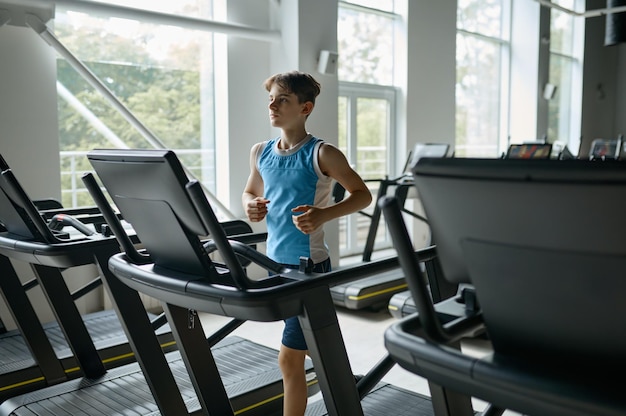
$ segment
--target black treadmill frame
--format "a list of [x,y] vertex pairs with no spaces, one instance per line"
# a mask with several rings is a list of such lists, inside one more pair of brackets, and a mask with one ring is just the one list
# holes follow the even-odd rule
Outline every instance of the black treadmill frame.
[[[622,198],[612,198],[626,188],[626,165],[615,162],[473,159],[442,160],[426,159],[417,164],[414,170],[433,229],[446,278],[454,282],[472,285],[477,308],[464,318],[448,323],[439,322],[432,312],[433,304],[423,295],[427,292],[410,252],[410,242],[396,201],[391,198],[380,201],[409,283],[419,313],[392,325],[385,334],[385,346],[401,366],[436,383],[491,403],[489,414],[506,408],[526,414],[575,415],[623,415],[626,400],[616,379],[624,370],[623,360],[625,337],[612,321],[624,311],[623,302],[613,295],[625,289],[622,277],[626,255],[622,216],[626,206]],[[481,358],[464,354],[450,344],[483,325],[493,345],[493,353]],[[542,208],[561,215],[560,221],[549,215],[519,223],[538,203]]]
[[[0,190],[2,201],[2,213],[7,231],[0,232],[0,262],[5,273],[0,281],[0,290],[35,361],[34,366],[16,368],[0,376],[3,388],[0,398],[6,398],[79,377],[97,378],[103,375],[108,369],[135,361],[127,339],[96,347],[75,303],[77,298],[111,279],[115,279],[108,267],[108,258],[120,250],[115,239],[98,234],[70,239],[58,238],[48,227],[43,218],[3,158],[0,177]],[[71,356],[58,357],[25,292],[36,284],[40,286],[65,337],[72,352]],[[62,273],[63,269],[95,263],[101,276],[73,293],[69,290]],[[35,275],[34,281],[22,284],[9,258],[30,264]],[[159,330],[158,341],[166,350],[174,349],[173,336],[169,330]],[[149,327],[162,325],[163,321],[158,319],[153,322],[148,321]],[[96,212],[92,209],[73,211],[82,214]],[[133,299],[124,297],[124,302],[142,301],[137,297]],[[99,214],[99,219],[92,222],[105,222]],[[17,225],[17,234],[12,232]],[[142,305],[143,314],[148,318]]]
[[[175,203],[171,201],[162,205],[172,206],[185,203],[189,212],[196,211],[195,218],[200,219],[205,228],[202,233],[212,238],[226,264],[219,267],[219,276],[183,272],[184,264],[174,269],[152,263],[136,264],[123,254],[114,255],[108,262],[112,271],[125,285],[162,301],[169,320],[177,328],[174,332],[179,348],[184,355],[193,380],[205,381],[196,388],[205,409],[209,414],[226,415],[232,413],[205,343],[199,341],[203,338],[194,331],[180,330],[187,327],[189,309],[258,322],[278,321],[293,316],[299,317],[328,412],[332,415],[363,415],[359,393],[351,371],[330,292],[329,286],[380,273],[398,266],[397,258],[390,258],[324,274],[306,273],[308,263],[303,260],[302,271],[283,268],[259,253],[230,240],[224,233],[199,184],[194,181],[178,183],[187,195]],[[120,184],[120,179],[127,176],[130,168],[134,175],[140,175],[134,168],[145,158],[166,163],[176,157],[173,152],[163,151],[115,150],[100,149],[90,152],[88,156],[97,174],[113,199],[130,198],[134,191],[128,187],[128,181]],[[243,255],[273,273],[268,278],[258,281],[249,280],[245,273],[237,272],[241,268],[235,255]],[[169,168],[179,171],[172,174],[180,177],[183,173],[174,162]],[[140,204],[148,198],[144,189],[136,203]],[[116,203],[123,216],[133,222],[132,218]],[[138,228],[139,238],[148,245]],[[151,368],[144,368],[148,378]],[[180,227],[185,227],[184,222],[178,222]],[[189,235],[179,231],[178,236]],[[101,165],[110,163],[106,169]],[[136,207],[135,212],[143,212]]]

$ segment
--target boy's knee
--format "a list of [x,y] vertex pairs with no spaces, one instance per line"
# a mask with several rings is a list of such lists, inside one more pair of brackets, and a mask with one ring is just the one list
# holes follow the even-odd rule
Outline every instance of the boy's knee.
[[297,350],[293,349],[283,346],[282,345],[278,357],[278,363],[280,368],[284,375],[288,375],[290,373],[299,373],[304,371],[304,364],[306,353],[306,351]]

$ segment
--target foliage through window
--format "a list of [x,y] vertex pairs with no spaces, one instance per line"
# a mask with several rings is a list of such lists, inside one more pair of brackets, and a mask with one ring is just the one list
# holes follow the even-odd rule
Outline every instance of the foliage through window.
[[[393,85],[393,54],[394,42],[393,31],[394,15],[390,13],[377,12],[345,2],[341,2],[338,14],[338,47],[339,57],[338,76],[341,81],[357,82],[362,83],[384,85]],[[386,4],[392,3],[387,0]]]
[[[63,45],[86,66],[137,119],[168,148],[175,149],[183,162],[210,190],[214,190],[214,132],[212,114],[201,110],[213,100],[212,84],[213,48],[212,35],[184,29],[116,18],[103,18],[66,10],[58,10],[55,22],[55,35]],[[83,154],[88,150],[99,147],[117,147],[148,148],[153,146],[102,95],[86,82],[66,60],[58,58],[59,120],[63,201],[66,206],[89,205],[89,198],[79,179],[84,170],[91,170]],[[150,2],[136,0],[119,2],[125,6],[151,8],[160,7],[157,11],[210,18],[210,2],[187,0],[176,2]]]
[[500,146],[500,135],[502,119],[500,109],[503,82],[502,63],[508,46],[503,33],[503,11],[502,0],[459,0],[457,9],[456,96],[456,132],[455,155],[459,157],[496,157],[502,150]]
[[[549,101],[548,108],[548,130],[547,135],[550,141],[560,141],[571,145],[574,138],[579,136],[572,128],[572,116],[571,112],[576,74],[579,69],[579,62],[576,56],[576,27],[580,22],[575,21],[575,17],[553,8],[551,12],[550,25],[550,49],[549,82],[557,87],[554,95]],[[560,0],[554,2],[567,9],[573,10],[577,7],[575,0]]]

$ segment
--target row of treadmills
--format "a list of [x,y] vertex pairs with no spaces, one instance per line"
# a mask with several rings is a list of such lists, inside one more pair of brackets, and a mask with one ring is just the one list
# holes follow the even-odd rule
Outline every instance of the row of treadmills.
[[[331,292],[335,305],[352,310],[370,309],[375,310],[388,309],[391,315],[398,318],[414,313],[415,307],[403,271],[399,266],[392,270],[331,287]],[[435,158],[447,157],[450,152],[450,145],[443,143],[416,143],[408,155],[400,175],[392,178],[387,176],[379,179],[365,179],[369,183],[376,183],[377,190],[375,201],[380,201],[390,194],[397,200],[401,212],[407,216],[428,225],[428,219],[413,210],[404,207],[411,195],[411,191],[415,188],[411,169],[419,159],[424,157]],[[439,301],[453,296],[457,290],[457,285],[449,284],[442,276],[436,261],[423,264],[429,284],[429,288],[434,301]],[[381,206],[376,203],[371,213],[359,210],[358,214],[366,216],[370,221],[363,251],[362,258],[363,263],[371,261],[379,229],[383,222]],[[336,203],[343,199],[345,191],[337,182],[333,190],[333,198]],[[425,245],[430,245],[433,241],[427,241]]]
[[[175,153],[167,150],[101,149],[87,154],[94,171],[82,177],[98,208],[87,212],[56,208],[40,210],[22,188],[7,163],[1,160],[0,191],[0,289],[19,329],[1,335],[0,415],[278,415],[281,411],[281,377],[276,365],[277,351],[230,334],[245,321],[270,322],[298,315],[309,349],[307,368],[311,394],[321,391],[323,400],[311,402],[306,414],[342,416],[377,415],[475,415],[472,397],[488,403],[482,415],[500,415],[508,409],[527,415],[624,415],[626,400],[619,377],[626,368],[626,332],[623,325],[626,254],[624,221],[619,221],[626,209],[626,170],[621,162],[436,158],[425,157],[410,167],[437,245],[414,251],[403,217],[403,207],[396,197],[381,197],[378,204],[399,255],[319,274],[310,272],[310,260],[303,258],[298,270],[283,268],[254,248],[266,235],[252,233],[245,222],[219,222],[198,181],[188,179]],[[355,382],[338,322],[331,288],[400,268],[404,274],[416,312],[396,321],[385,333],[386,356]],[[380,381],[395,364],[429,380],[430,394],[426,396]],[[113,303],[113,310],[81,316],[73,301],[102,285]],[[83,264],[97,264],[101,277],[74,292],[69,291],[62,272]],[[39,285],[56,316],[55,324],[39,324],[27,291]],[[206,335],[196,315],[199,311],[230,317],[231,321],[218,331]],[[474,337],[489,338],[494,352],[482,357],[465,354],[461,345]],[[459,288],[455,295],[439,301],[431,294],[433,277]],[[164,315],[147,314],[139,293],[161,300]],[[23,284],[12,266],[17,261],[31,264],[34,278]],[[269,271],[267,277],[250,279],[245,268],[252,263]],[[554,221],[554,215],[528,215],[535,209],[558,214],[563,221]],[[73,225],[74,218],[90,225],[86,228]]]

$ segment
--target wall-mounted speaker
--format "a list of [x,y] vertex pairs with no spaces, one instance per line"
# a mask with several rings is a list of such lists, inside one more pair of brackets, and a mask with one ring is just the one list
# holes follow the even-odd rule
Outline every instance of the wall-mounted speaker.
[[556,93],[557,87],[556,85],[550,83],[546,83],[544,87],[543,94],[544,99],[549,100],[553,99]]
[[337,69],[338,53],[326,50],[321,50],[319,57],[318,66],[318,70],[321,74],[334,75]]

